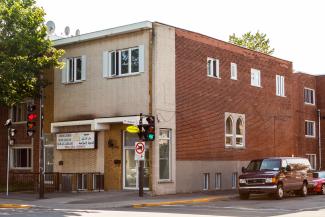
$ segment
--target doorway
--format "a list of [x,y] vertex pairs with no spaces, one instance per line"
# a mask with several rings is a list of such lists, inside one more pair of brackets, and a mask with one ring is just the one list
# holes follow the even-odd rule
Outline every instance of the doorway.
[[[135,144],[139,139],[137,134],[131,134],[127,132],[124,131],[123,136],[123,189],[131,189],[135,190],[138,189],[138,182],[139,184],[138,175],[138,168],[139,166],[138,161],[135,160]],[[147,190],[149,189],[149,150],[146,143],[145,155],[144,168],[144,189]]]

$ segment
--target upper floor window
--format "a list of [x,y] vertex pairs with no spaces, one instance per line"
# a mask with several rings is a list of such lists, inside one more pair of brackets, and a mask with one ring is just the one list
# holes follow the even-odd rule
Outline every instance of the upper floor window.
[[220,78],[219,71],[219,61],[218,59],[210,58],[208,56],[207,63],[207,74],[209,77],[213,77]]
[[235,63],[231,63],[231,79],[236,80],[237,80],[237,64]]
[[145,46],[141,45],[136,47],[118,50],[109,51],[104,51],[103,54],[103,76],[106,77],[110,77],[127,76],[132,74],[136,74],[142,72],[144,72],[144,47]]
[[245,115],[243,114],[229,113],[225,113],[225,143],[226,147],[244,147],[245,145]]
[[252,67],[251,72],[251,84],[252,86],[261,87],[261,74],[260,70],[254,69]]
[[75,83],[80,82],[84,80],[86,80],[86,56],[79,56],[77,57],[72,57],[64,59],[65,65],[62,71],[62,83]]
[[31,169],[32,167],[32,149],[29,147],[20,147],[18,148],[12,148],[11,151],[11,168],[16,169]]
[[304,88],[304,103],[307,104],[311,105],[315,105],[315,90],[313,89],[308,88]]
[[284,76],[278,75],[276,75],[276,95],[279,96],[285,96],[285,89]]
[[315,121],[311,121],[307,120],[305,122],[305,136],[308,137],[315,137]]
[[23,122],[27,120],[27,103],[19,103],[13,106],[12,107],[11,112],[11,116],[12,122]]

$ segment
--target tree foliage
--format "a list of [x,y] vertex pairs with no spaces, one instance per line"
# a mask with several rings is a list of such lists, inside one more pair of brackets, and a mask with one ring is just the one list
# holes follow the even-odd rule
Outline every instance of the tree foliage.
[[267,54],[271,55],[274,51],[274,48],[271,48],[270,45],[270,41],[264,33],[260,33],[258,30],[255,34],[253,34],[250,32],[248,32],[244,34],[240,37],[237,37],[234,32],[233,34],[229,36],[229,42],[234,44],[237,45],[250,49]]
[[39,76],[47,69],[54,67],[61,67],[61,63],[57,60],[63,55],[63,51],[54,48],[51,41],[47,38],[47,34],[44,17],[45,13],[43,9],[35,5],[35,0],[1,0],[0,3],[0,105],[11,106],[28,98],[33,97],[37,97],[41,86],[47,82]]

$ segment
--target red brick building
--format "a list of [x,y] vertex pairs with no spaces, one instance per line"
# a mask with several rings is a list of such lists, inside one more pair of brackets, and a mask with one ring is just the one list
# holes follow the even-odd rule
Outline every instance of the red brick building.
[[[196,33],[181,29],[176,29],[176,106],[177,170],[177,189],[181,191],[235,187],[237,177],[241,167],[252,159],[273,156],[296,156],[309,157],[315,169],[319,169],[319,151],[317,107],[318,98],[322,99],[321,92],[316,89],[316,82],[320,77],[299,73],[293,73],[291,62],[246,49]],[[305,89],[312,91],[312,103],[304,102]],[[209,60],[215,61],[217,66],[212,66],[215,75],[209,76]],[[259,78],[254,84],[254,78],[256,70]],[[306,135],[305,127],[309,129],[311,135]],[[227,118],[231,122],[227,132]],[[315,90],[318,95],[315,99]],[[323,166],[325,161],[321,160]]]
[[[324,168],[325,162],[325,107],[325,77],[293,72],[291,62],[234,45],[197,33],[159,23],[143,22],[130,25],[55,41],[55,46],[66,50],[65,60],[80,61],[81,70],[83,74],[78,82],[68,81],[64,78],[64,73],[54,69],[50,77],[53,84],[48,88],[45,109],[46,128],[49,138],[58,134],[96,131],[98,143],[94,150],[53,150],[56,145],[55,138],[51,143],[54,159],[53,164],[54,172],[71,172],[80,173],[83,186],[88,178],[81,174],[91,171],[104,173],[106,190],[137,189],[136,168],[127,167],[127,163],[135,160],[125,158],[134,152],[130,144],[135,140],[124,133],[125,127],[122,116],[133,120],[139,112],[150,113],[156,117],[156,140],[148,149],[147,187],[157,194],[236,188],[237,178],[242,169],[251,159],[274,156],[300,156],[309,158],[314,169]],[[103,60],[108,56],[112,57],[112,53],[121,55],[135,50],[140,58],[138,71],[133,76],[131,70],[122,75],[105,69],[113,60]],[[14,124],[18,131],[16,145],[25,148],[31,148],[32,155],[31,166],[27,169],[17,168],[21,171],[38,172],[38,140],[33,143],[25,134],[25,123]],[[1,125],[0,130],[0,170],[2,181],[6,170],[6,129]],[[8,118],[9,111],[2,108],[0,112],[1,123]],[[12,172],[16,170],[12,162]],[[134,173],[127,173],[131,168]],[[128,91],[129,86],[134,89]],[[77,110],[75,105],[80,105]]]

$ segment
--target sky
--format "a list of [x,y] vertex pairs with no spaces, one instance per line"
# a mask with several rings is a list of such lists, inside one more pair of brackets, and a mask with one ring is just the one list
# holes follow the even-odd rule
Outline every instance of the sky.
[[37,5],[43,7],[46,13],[46,21],[51,20],[55,22],[56,28],[55,33],[59,35],[63,34],[65,27],[69,26],[71,30],[70,34],[75,34],[76,29],[80,30],[81,34],[115,27],[143,21],[157,21],[210,36],[221,40],[228,41],[228,36],[234,33],[239,36],[249,31],[266,33],[270,41],[271,47],[275,48],[274,56],[287,60],[292,61],[294,70],[311,74],[325,74],[325,0],[320,0],[37,0]]

